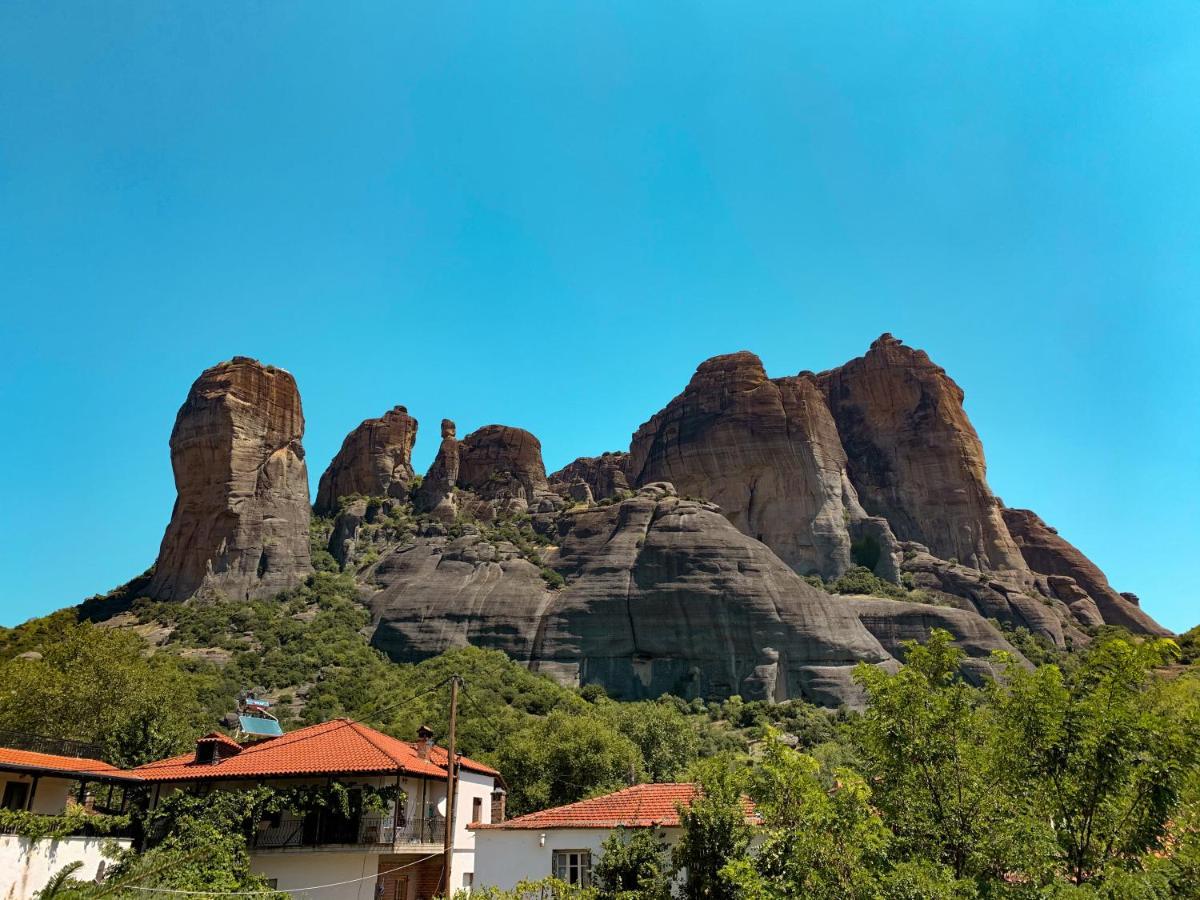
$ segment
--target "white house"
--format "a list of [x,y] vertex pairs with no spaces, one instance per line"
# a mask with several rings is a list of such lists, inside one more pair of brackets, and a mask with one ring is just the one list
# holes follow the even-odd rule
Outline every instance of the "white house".
[[569,883],[588,887],[592,881],[592,869],[601,854],[602,845],[615,828],[654,828],[660,831],[666,845],[673,846],[681,836],[679,809],[688,807],[697,793],[696,785],[688,783],[638,785],[606,795],[494,823],[482,823],[471,826],[475,833],[476,884],[511,890],[521,880],[534,880],[555,876]]
[[[215,732],[198,740],[194,752],[138,767],[134,774],[153,785],[150,801],[152,807],[173,790],[236,790],[260,784],[280,788],[327,785],[335,781],[345,786],[353,799],[349,816],[325,811],[270,816],[260,823],[251,846],[251,867],[279,889],[294,890],[320,885],[338,885],[320,891],[321,900],[427,900],[474,884],[476,834],[467,827],[474,822],[489,823],[503,817],[504,793],[498,771],[460,755],[454,807],[452,859],[445,866],[444,841],[447,824],[447,752],[433,743],[431,733],[424,731],[418,741],[402,741],[344,717],[244,745]],[[398,790],[401,800],[382,812],[370,812],[359,804],[370,788]]]
[[[128,835],[87,826],[102,821],[104,812],[119,812],[126,805],[126,788],[137,784],[138,779],[99,759],[65,753],[78,753],[69,743],[34,736],[5,734],[4,739],[23,747],[0,747],[0,809],[41,816],[60,816],[74,806],[81,806],[89,815],[79,824],[79,834],[54,839],[44,838],[34,840],[17,834],[19,827],[15,820],[6,825],[7,817],[0,818],[0,900],[25,900],[43,886],[54,873],[73,862],[82,862],[74,877],[91,879],[102,875],[108,861],[101,849],[105,842],[114,841],[121,847],[131,846]],[[41,749],[56,749],[63,753],[47,753]],[[23,749],[36,746],[38,750]]]

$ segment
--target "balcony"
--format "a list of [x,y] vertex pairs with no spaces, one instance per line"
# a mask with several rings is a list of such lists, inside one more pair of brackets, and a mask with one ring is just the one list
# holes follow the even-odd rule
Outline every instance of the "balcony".
[[347,819],[315,813],[307,815],[285,815],[263,820],[253,838],[250,846],[254,851],[349,847],[373,849],[383,852],[401,852],[408,850],[441,849],[445,835],[445,819],[440,817],[395,821],[392,815],[364,815]]

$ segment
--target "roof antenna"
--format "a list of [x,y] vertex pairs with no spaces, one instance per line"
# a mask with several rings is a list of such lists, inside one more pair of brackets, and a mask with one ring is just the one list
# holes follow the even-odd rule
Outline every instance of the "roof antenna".
[[254,691],[241,691],[237,699],[237,715],[239,726],[236,738],[239,742],[246,740],[277,737],[284,734],[276,716],[269,712],[271,704],[268,700],[257,698]]

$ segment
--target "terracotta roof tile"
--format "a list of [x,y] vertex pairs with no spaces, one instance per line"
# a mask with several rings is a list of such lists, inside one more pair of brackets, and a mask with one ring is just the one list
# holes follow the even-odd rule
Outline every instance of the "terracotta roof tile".
[[69,776],[73,775],[108,776],[132,778],[131,775],[104,761],[89,758],[55,755],[4,747],[0,747],[0,768],[41,770]]
[[[341,718],[289,732],[281,736],[242,745],[241,752],[210,763],[197,763],[193,752],[140,766],[133,771],[143,779],[154,781],[180,781],[338,774],[366,774],[403,772],[410,775],[445,779],[445,751],[441,752],[442,767],[421,757],[414,744],[391,737],[352,720]],[[493,770],[463,758],[461,765],[491,774]]]
[[679,826],[678,806],[688,807],[699,789],[692,783],[663,783],[638,785],[602,796],[517,817],[502,823],[471,826],[477,829],[613,828],[621,827]]

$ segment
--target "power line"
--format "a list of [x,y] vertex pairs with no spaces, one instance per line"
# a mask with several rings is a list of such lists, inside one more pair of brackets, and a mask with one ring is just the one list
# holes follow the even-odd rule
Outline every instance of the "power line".
[[277,893],[285,893],[294,894],[353,884],[399,871],[418,865],[443,854],[435,853],[398,867],[358,878],[337,882],[296,888],[266,889],[247,891],[208,891],[147,887],[124,883],[121,887],[146,892],[196,896],[254,896]]

